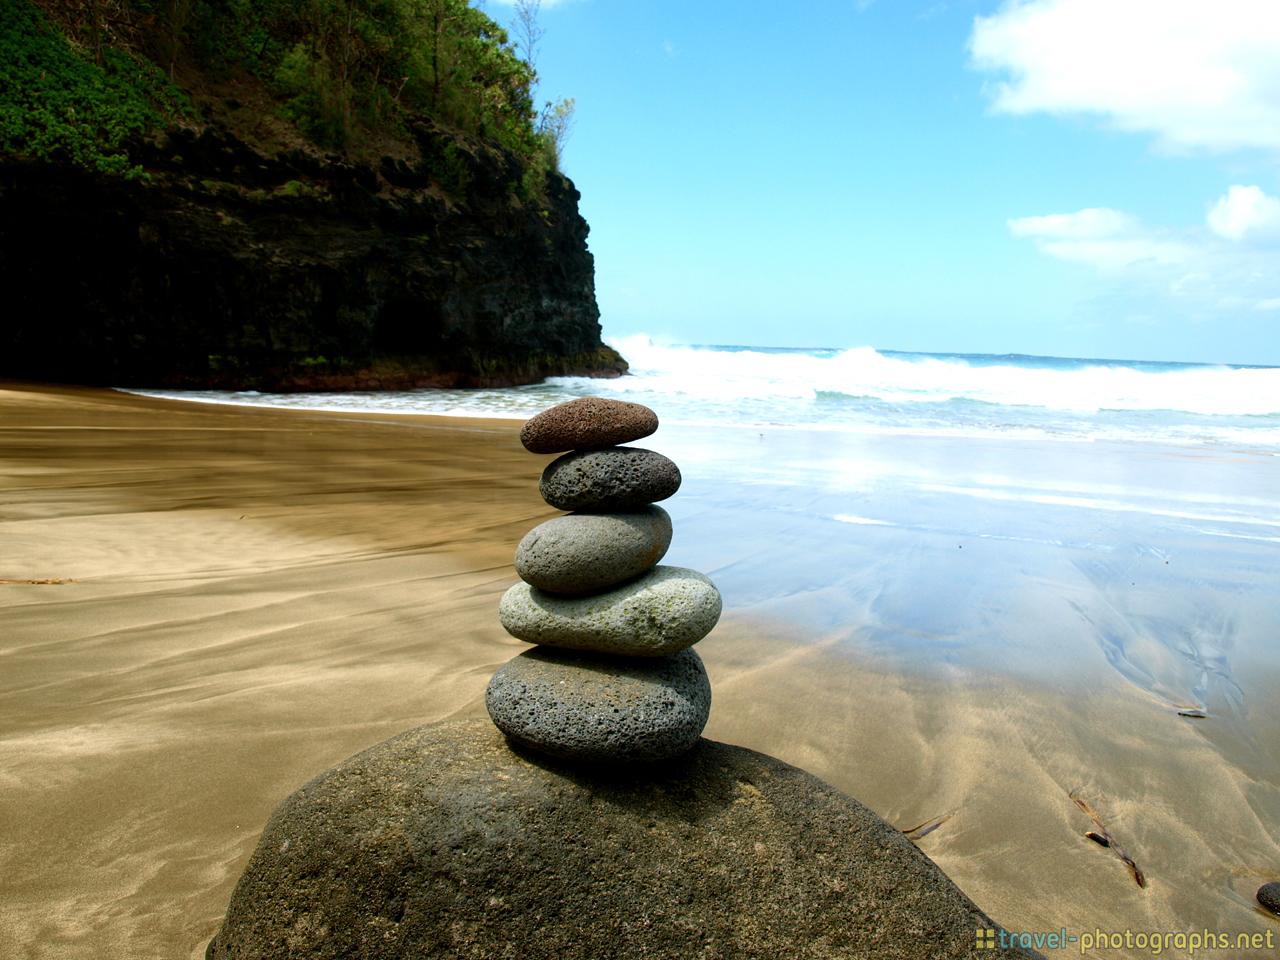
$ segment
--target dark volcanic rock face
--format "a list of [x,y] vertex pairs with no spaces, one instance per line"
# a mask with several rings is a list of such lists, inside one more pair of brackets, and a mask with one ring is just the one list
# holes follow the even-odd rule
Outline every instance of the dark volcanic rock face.
[[508,154],[422,124],[413,131],[423,160],[412,166],[386,158],[376,170],[297,152],[267,158],[227,133],[176,131],[136,151],[150,179],[127,181],[50,163],[0,165],[0,280],[5,290],[5,321],[0,327],[0,375],[92,383],[309,389],[397,388],[431,385],[504,385],[569,373],[618,375],[626,364],[601,342],[591,257],[572,182],[554,173],[548,178],[544,200],[521,199],[524,167]]
[[[996,926],[911,842],[865,807],[798,769],[753,751],[703,740],[678,759],[621,772],[595,772],[513,752],[486,720],[424,726],[369,749],[302,787],[277,809],[233,895],[226,920],[207,950],[209,960],[299,958],[325,960],[519,957],[534,960],[596,960],[600,958],[809,960],[973,957],[976,930]],[[1029,956],[1018,950],[996,948],[977,952],[993,958]]]

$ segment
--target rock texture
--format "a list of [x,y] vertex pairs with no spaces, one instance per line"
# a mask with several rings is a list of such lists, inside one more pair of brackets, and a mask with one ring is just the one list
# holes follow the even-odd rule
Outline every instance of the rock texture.
[[669,498],[678,491],[682,477],[676,464],[660,453],[637,447],[615,447],[599,450],[575,451],[558,458],[546,467],[540,480],[539,488],[544,501],[559,509],[570,511],[625,511]]
[[[490,679],[485,702],[494,724],[517,743],[554,756],[592,765],[667,760],[690,748],[707,722],[712,695],[700,658],[687,649],[712,630],[721,612],[721,597],[710,581],[695,571],[652,566],[668,547],[672,532],[670,518],[660,507],[646,506],[642,512],[613,510],[558,518],[536,527],[518,546],[515,567],[524,581],[507,590],[499,604],[499,619],[511,635],[541,646],[509,661]],[[598,397],[583,397],[548,408],[525,422],[519,435],[530,452],[574,451],[561,475],[571,492],[586,489],[595,503],[630,501],[638,489],[653,488],[652,474],[680,481],[675,465],[646,450],[638,460],[616,445],[654,433],[658,425],[657,413],[642,405]],[[604,469],[572,465],[578,452],[602,449]],[[615,587],[620,579],[645,570],[650,572]]]
[[671,543],[672,527],[669,515],[659,507],[649,506],[636,511],[614,514],[575,514],[550,520],[534,528],[518,544],[515,559],[516,572],[526,583],[545,591],[561,594],[584,594],[605,590],[645,573],[662,559]]
[[423,960],[442,958],[717,960],[933,960],[1030,956],[1018,950],[974,950],[975,929],[996,926],[902,835],[863,806],[802,771],[756,752],[703,740],[678,759],[624,772],[591,771],[514,753],[488,721],[465,721],[417,728],[350,759],[298,790],[274,813],[233,896],[226,920],[207,950],[208,959]]
[[572,653],[536,648],[507,661],[491,678],[484,701],[493,723],[509,738],[545,754],[586,762],[619,763],[664,759],[688,750],[697,740],[708,718],[711,700],[710,683],[700,658],[690,649],[671,657],[635,658],[619,665],[615,658],[589,653]]
[[695,570],[671,566],[659,566],[643,577],[608,591],[584,597],[557,597],[520,582],[508,589],[499,603],[499,619],[509,634],[530,643],[628,656],[666,656],[692,646],[708,634],[718,621],[722,608],[721,596],[711,581]]
[[643,438],[655,432],[658,426],[658,418],[652,410],[642,405],[608,398],[584,397],[556,405],[530,418],[521,429],[520,439],[525,448],[534,453],[547,453],[608,447]]
[[1274,914],[1280,915],[1280,882],[1271,882],[1260,887],[1255,895],[1259,904]]
[[0,159],[0,285],[5,289],[5,322],[0,325],[0,375],[102,384],[275,389],[364,389],[528,383],[556,374],[619,375],[627,364],[601,341],[592,261],[573,183],[558,174],[548,175],[545,205],[523,204],[514,199],[526,170],[511,154],[421,121],[411,132],[419,158],[411,163],[387,157],[368,167],[297,150],[266,156],[224,129],[174,130],[131,151],[150,176],[145,182],[95,174],[70,166]]

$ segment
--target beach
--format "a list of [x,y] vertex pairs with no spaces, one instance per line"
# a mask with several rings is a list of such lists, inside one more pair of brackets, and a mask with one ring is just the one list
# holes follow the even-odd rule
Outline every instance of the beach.
[[[1280,927],[1250,901],[1259,883],[1280,879],[1280,614],[1273,598],[1280,544],[1280,456],[1259,449],[1198,446],[665,426],[646,445],[676,459],[686,483],[667,504],[678,532],[665,562],[706,571],[726,598],[722,624],[699,646],[715,691],[707,737],[765,751],[825,779],[903,829],[946,818],[917,842],[969,896],[1009,930],[1269,932]],[[0,384],[0,823],[0,957],[201,957],[270,812],[291,791],[340,760],[412,726],[456,716],[481,716],[488,676],[525,645],[505,635],[495,615],[517,541],[534,525],[557,514],[537,494],[543,458],[520,448],[517,421],[216,406],[91,389]],[[1094,826],[1069,795],[1084,797],[1144,874],[1141,888],[1118,856],[1083,836]],[[1108,948],[1077,956],[1151,955]]]

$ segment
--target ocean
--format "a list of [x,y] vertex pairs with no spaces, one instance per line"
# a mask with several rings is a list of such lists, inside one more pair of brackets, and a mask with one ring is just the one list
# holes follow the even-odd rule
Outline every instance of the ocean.
[[734,427],[804,428],[859,433],[1040,438],[1063,442],[1108,440],[1242,446],[1280,452],[1280,367],[974,354],[913,353],[870,349],[806,349],[665,344],[641,335],[609,340],[631,363],[631,375],[620,379],[553,378],[542,384],[500,389],[266,395],[255,392],[142,392],[210,401],[353,411],[396,412],[524,419],[554,403],[584,395],[610,396],[644,403],[659,411],[664,423]]
[[[638,443],[674,458],[685,476],[681,492],[665,504],[677,525],[670,560],[712,574],[732,611],[797,626],[806,638],[848,632],[859,651],[928,670],[943,663],[1043,677],[1074,644],[1048,630],[1011,630],[991,619],[1026,587],[1045,605],[1037,614],[1049,621],[1082,581],[1089,586],[1063,620],[1073,637],[1081,624],[1121,677],[1173,705],[1240,704],[1235,664],[1243,650],[1204,669],[1204,655],[1173,612],[1188,605],[1187,618],[1236,624],[1244,592],[1280,584],[1280,368],[1016,356],[900,353],[862,347],[844,350],[672,345],[637,336],[611,342],[632,364],[632,375],[616,379],[554,378],[542,384],[503,389],[295,394],[146,391],[193,400],[353,412],[524,419],[558,402],[592,394],[645,403],[660,414],[660,431]],[[1160,598],[1162,625],[1102,629],[1130,600],[1109,596],[1120,582],[1137,584],[1140,569]],[[1244,648],[1280,668],[1280,651],[1261,633],[1246,632]],[[1256,628],[1280,636],[1280,612],[1272,612]]]
[[[674,345],[636,336],[612,342],[632,364],[632,375],[614,380],[564,378],[513,389],[305,395],[182,393],[184,399],[357,412],[524,419],[556,402],[591,394],[643,402],[661,417],[658,433],[637,443],[675,459],[685,480],[667,502],[676,534],[664,562],[708,573],[725,598],[722,623],[700,646],[716,693],[707,735],[766,751],[812,771],[901,826],[946,817],[919,845],[986,908],[1026,929],[1264,930],[1251,898],[1258,885],[1280,874],[1280,368],[1042,357],[904,353],[867,348],[810,350]],[[1149,885],[1139,888],[1116,858],[1083,836],[1090,825],[1070,797],[1085,796],[1145,871]],[[529,456],[528,476],[500,480],[534,485],[547,458]],[[405,416],[406,451],[431,423]],[[514,570],[494,569],[495,589],[514,579]],[[269,455],[288,458],[288,439],[279,438]]]

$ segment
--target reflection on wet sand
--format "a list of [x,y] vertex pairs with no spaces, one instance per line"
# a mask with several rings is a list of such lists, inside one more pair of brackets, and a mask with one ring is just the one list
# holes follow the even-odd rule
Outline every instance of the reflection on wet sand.
[[[700,646],[716,692],[708,736],[766,751],[829,780],[904,830],[980,905],[1010,929],[1275,930],[1251,900],[1259,883],[1280,879],[1280,712],[1274,544],[1253,537],[1271,519],[1276,465],[1256,459],[1215,461],[1178,452],[1100,449],[1088,464],[1055,448],[937,439],[858,438],[848,449],[828,437],[718,437],[664,427],[656,447],[681,462],[686,488],[668,504],[678,530],[669,561],[708,571],[726,596],[726,619]],[[523,645],[503,634],[495,613],[520,535],[552,512],[530,481],[542,467],[519,447],[514,423],[211,408],[89,390],[0,389],[0,580],[0,821],[21,826],[0,836],[0,957],[198,957],[273,806],[301,783],[350,754],[420,722],[478,712],[488,675]],[[1135,498],[1164,514],[1001,499],[924,488],[945,475],[956,488],[1019,477],[1040,494],[1134,484]],[[1145,876],[1142,889],[1116,856],[1085,835],[1096,828],[1071,797],[1083,797]],[[1183,510],[1202,491],[1222,502]],[[1173,510],[1229,518],[1215,521],[1166,515]]]

